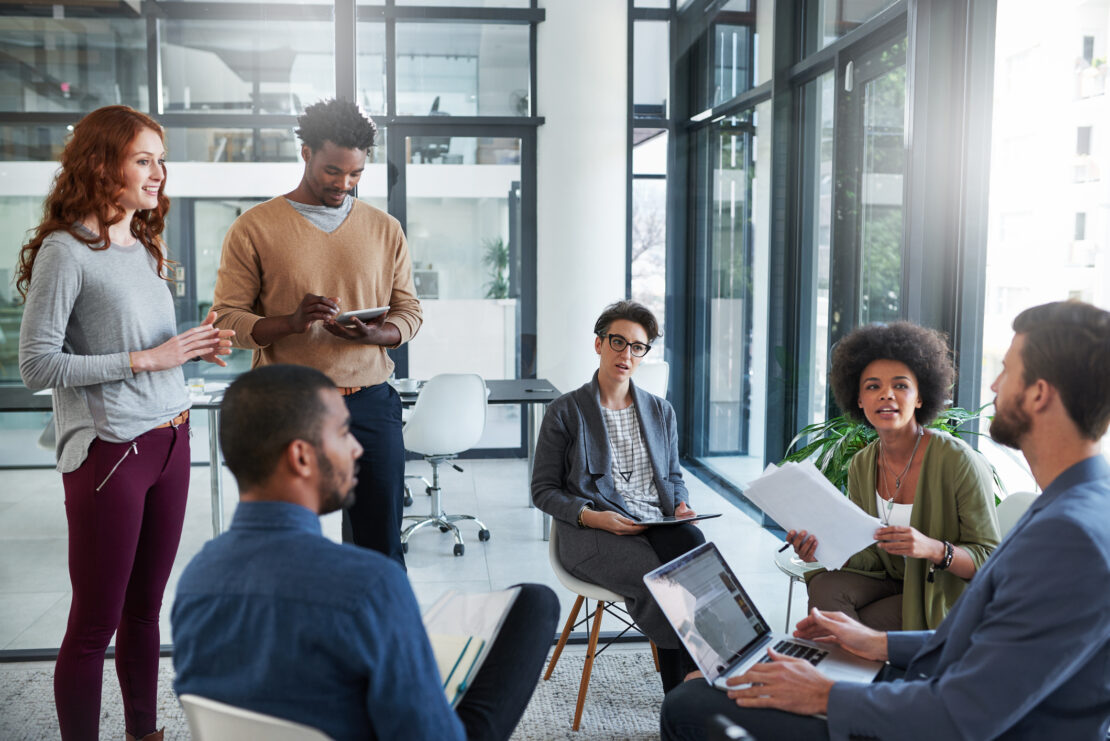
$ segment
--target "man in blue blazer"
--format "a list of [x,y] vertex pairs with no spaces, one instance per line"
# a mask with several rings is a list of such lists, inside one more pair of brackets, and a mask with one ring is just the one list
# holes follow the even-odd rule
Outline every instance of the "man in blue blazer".
[[735,679],[736,688],[724,694],[700,680],[689,681],[665,698],[661,723],[663,739],[705,738],[707,719],[720,712],[759,739],[828,738],[928,739],[1105,739],[1110,720],[1110,468],[1098,445],[1110,422],[1110,313],[1079,302],[1062,302],[1031,308],[1014,319],[1015,336],[994,385],[996,412],[990,431],[996,441],[1023,451],[1042,493],[976,575],[938,630],[880,633],[837,613],[813,612],[797,625],[797,636],[841,645],[852,652],[905,669],[904,679],[867,684],[831,682],[805,661],[778,655]]

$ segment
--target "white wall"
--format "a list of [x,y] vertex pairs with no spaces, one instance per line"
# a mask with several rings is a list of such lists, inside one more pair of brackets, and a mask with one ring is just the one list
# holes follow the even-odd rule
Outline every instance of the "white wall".
[[547,378],[563,392],[583,384],[598,366],[592,340],[592,326],[603,306],[624,296],[626,243],[625,238],[627,163],[627,0],[543,0],[547,19],[537,27],[539,112],[547,121],[538,130],[538,294],[537,298],[538,376]]

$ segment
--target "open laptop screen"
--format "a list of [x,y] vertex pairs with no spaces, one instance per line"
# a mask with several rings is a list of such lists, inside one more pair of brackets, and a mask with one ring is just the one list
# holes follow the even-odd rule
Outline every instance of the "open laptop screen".
[[645,579],[657,601],[708,680],[712,682],[771,632],[713,543],[707,543],[645,575]]

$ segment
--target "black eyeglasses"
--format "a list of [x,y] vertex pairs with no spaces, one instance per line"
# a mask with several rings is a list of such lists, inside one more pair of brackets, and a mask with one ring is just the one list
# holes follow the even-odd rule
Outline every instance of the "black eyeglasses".
[[626,347],[629,347],[633,356],[638,357],[643,357],[650,351],[651,345],[638,342],[630,342],[625,338],[618,334],[611,333],[606,335],[600,335],[603,339],[607,339],[612,350],[618,353],[623,352]]

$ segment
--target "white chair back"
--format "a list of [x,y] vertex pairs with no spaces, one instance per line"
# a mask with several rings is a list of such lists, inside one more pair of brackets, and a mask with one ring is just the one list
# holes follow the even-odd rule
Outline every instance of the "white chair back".
[[194,741],[330,741],[330,737],[312,727],[240,708],[196,695],[184,694],[179,697]]
[[407,450],[426,456],[456,454],[470,449],[478,443],[483,433],[486,415],[487,396],[486,383],[478,374],[440,374],[427,381],[421,389],[412,413],[403,429],[404,443]]
[[665,361],[655,361],[640,364],[633,378],[633,383],[642,389],[658,397],[665,398],[667,394],[669,379],[669,364]]
[[1005,537],[1036,498],[1036,494],[1028,492],[1016,492],[1009,495],[998,504],[996,511],[1001,536]]
[[558,527],[551,527],[549,543],[549,560],[553,571],[562,585],[569,590],[588,599],[613,603],[625,601],[625,597],[602,587],[579,579],[568,572],[561,563],[558,554],[558,544],[557,535]]

